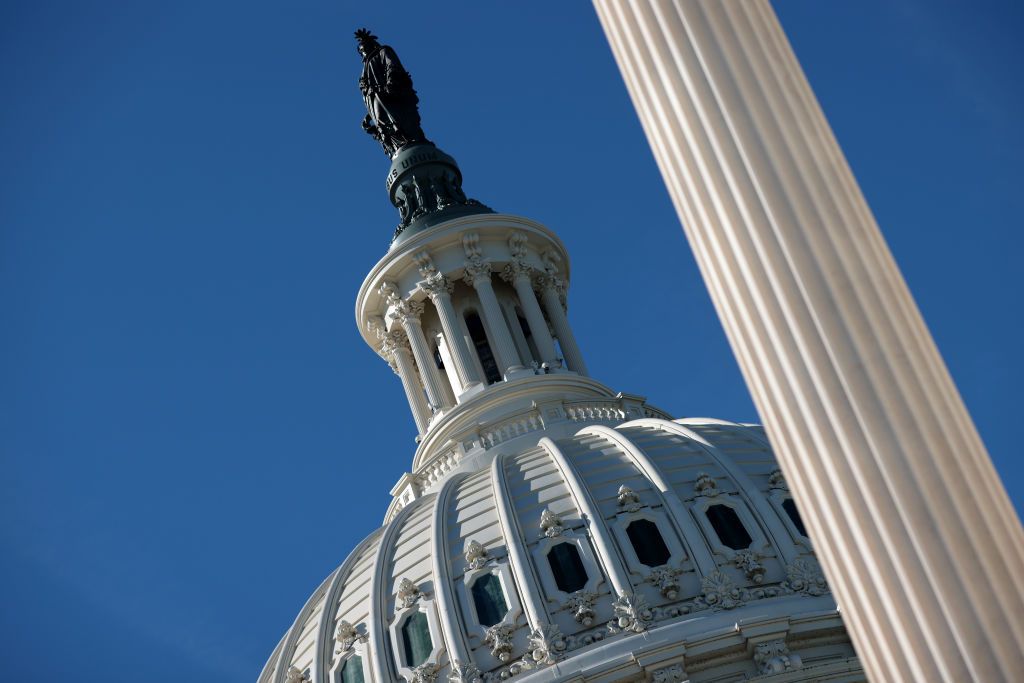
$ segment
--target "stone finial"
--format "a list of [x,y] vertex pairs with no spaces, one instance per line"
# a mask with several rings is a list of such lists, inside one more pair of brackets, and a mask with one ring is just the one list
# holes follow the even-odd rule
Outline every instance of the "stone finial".
[[401,609],[407,608],[412,606],[424,595],[420,588],[414,584],[408,578],[404,578],[400,581],[396,597],[396,601]]
[[697,477],[694,487],[699,496],[714,497],[719,493],[715,479],[706,472],[700,472]]
[[561,517],[549,509],[551,508],[546,508],[541,512],[540,525],[544,535],[550,538],[561,536],[565,530]]
[[357,642],[365,642],[367,637],[359,632],[357,628],[349,622],[342,620],[337,626],[335,634],[335,640],[337,644],[335,654],[341,654],[347,651]]
[[618,505],[626,512],[635,512],[643,506],[638,495],[634,490],[623,484],[619,488],[617,494]]
[[475,540],[471,540],[465,547],[464,554],[467,564],[466,571],[479,569],[486,565],[489,560],[488,551],[482,544]]

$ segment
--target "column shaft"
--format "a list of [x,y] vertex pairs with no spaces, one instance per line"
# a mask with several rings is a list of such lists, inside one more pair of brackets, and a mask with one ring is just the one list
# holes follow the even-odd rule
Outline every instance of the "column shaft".
[[568,369],[587,377],[588,372],[581,353],[561,302],[561,298],[555,285],[546,283],[542,290],[542,296],[546,310],[553,326],[566,362]]
[[434,409],[441,409],[447,407],[441,378],[433,356],[430,351],[418,318],[412,317],[405,317],[402,321],[403,327],[408,337],[413,355],[420,372],[427,394],[428,401]]
[[403,346],[396,346],[391,353],[396,366],[396,371],[400,378],[418,429],[419,434],[425,434],[428,425],[430,414],[419,382],[417,378],[416,373],[409,350]]
[[513,263],[506,268],[503,277],[512,283],[517,293],[521,306],[542,361],[554,365],[557,358],[555,346],[532,286],[529,268],[521,264]]
[[503,374],[507,375],[509,371],[523,368],[520,358],[492,285],[489,269],[487,274],[470,278],[480,302],[485,323],[492,334],[496,359]]
[[872,681],[1011,681],[1024,679],[1024,603],[1018,577],[1024,576],[1024,540],[1019,521],[925,325],[767,0],[735,2],[595,0],[597,11],[726,332],[808,528],[861,660]]
[[465,340],[460,331],[457,316],[451,301],[450,293],[442,289],[437,288],[429,292],[438,312],[444,336],[454,363],[456,372],[462,386],[457,388],[456,394],[461,393],[474,384],[482,381],[478,376]]

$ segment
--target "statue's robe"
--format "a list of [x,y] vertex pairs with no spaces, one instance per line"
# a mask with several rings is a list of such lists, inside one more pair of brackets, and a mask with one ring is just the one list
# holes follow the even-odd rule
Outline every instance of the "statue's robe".
[[418,111],[418,98],[412,84],[411,77],[402,65],[393,49],[387,46],[382,46],[364,59],[362,78],[365,85],[364,100],[369,114],[377,124],[384,146],[392,154],[405,144],[426,141],[420,125],[420,117]]

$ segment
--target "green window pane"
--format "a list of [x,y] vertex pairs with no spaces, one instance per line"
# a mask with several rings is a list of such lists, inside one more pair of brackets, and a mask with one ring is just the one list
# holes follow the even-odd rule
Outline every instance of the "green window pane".
[[577,548],[573,543],[561,543],[552,547],[547,556],[557,586],[562,592],[571,593],[581,589],[587,584],[588,576]]
[[656,567],[666,564],[669,560],[671,555],[656,524],[648,520],[640,519],[629,524],[626,529],[627,534],[639,560],[643,564],[650,567]]
[[493,574],[487,574],[474,581],[471,591],[478,619],[481,625],[489,627],[499,623],[504,617],[508,609],[499,578]]
[[426,615],[421,612],[416,612],[407,619],[401,627],[406,665],[410,667],[418,666],[426,661],[433,649]]
[[748,548],[752,542],[752,538],[743,525],[738,515],[734,509],[725,505],[713,505],[708,508],[705,513],[707,517],[723,545],[735,550]]
[[341,670],[341,679],[342,683],[365,683],[364,678],[364,674],[362,661],[359,656],[352,656],[346,661]]
[[787,499],[783,501],[782,506],[800,534],[806,537],[809,537],[799,512],[793,499]]

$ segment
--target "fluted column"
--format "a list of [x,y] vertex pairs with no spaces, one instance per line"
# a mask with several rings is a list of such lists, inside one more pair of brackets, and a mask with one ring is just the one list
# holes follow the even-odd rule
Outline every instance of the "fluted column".
[[393,330],[386,335],[381,347],[381,355],[388,361],[392,368],[400,378],[404,389],[420,435],[425,433],[428,425],[430,414],[422,389],[418,380],[410,351],[409,342],[403,331]]
[[457,388],[456,394],[461,393],[473,385],[482,382],[478,376],[465,340],[461,332],[451,298],[454,287],[448,278],[440,273],[434,273],[420,283],[420,287],[429,295],[437,310],[446,342],[455,366],[456,374],[462,386]]
[[512,371],[523,368],[520,358],[492,285],[492,272],[490,263],[480,258],[466,261],[464,281],[475,289],[481,305],[484,320],[492,335],[495,356],[503,375],[507,376]]
[[1024,533],[981,441],[767,0],[737,2],[594,0],[598,13],[729,339],[797,501],[862,662],[873,681],[1024,681]]
[[410,346],[426,390],[428,402],[432,410],[437,410],[447,407],[441,378],[421,327],[421,316],[424,309],[423,301],[399,301],[391,316],[400,322],[408,338]]
[[502,278],[512,284],[516,291],[523,311],[542,361],[547,363],[553,367],[557,366],[557,355],[554,344],[531,283],[532,268],[519,259],[515,259],[506,265],[502,273]]
[[587,376],[588,372],[563,306],[563,300],[565,287],[561,279],[551,273],[540,277],[538,281],[544,306],[550,319],[569,370],[576,372],[581,375]]

